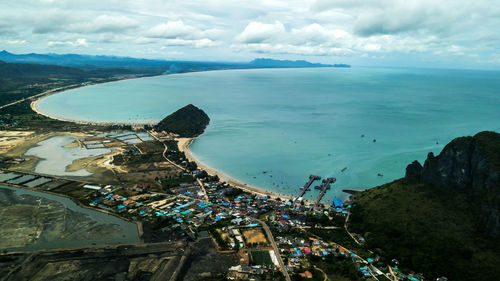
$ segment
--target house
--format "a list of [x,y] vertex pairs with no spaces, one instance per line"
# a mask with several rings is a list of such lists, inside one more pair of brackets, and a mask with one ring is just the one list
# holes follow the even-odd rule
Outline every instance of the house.
[[102,187],[94,185],[86,184],[83,186],[83,188],[96,190],[100,190]]
[[311,272],[310,271],[306,271],[303,273],[299,273],[299,274],[302,278],[311,279],[312,279],[313,276]]

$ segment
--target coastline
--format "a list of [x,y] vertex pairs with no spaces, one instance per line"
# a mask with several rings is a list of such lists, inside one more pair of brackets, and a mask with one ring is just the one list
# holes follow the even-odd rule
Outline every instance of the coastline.
[[38,103],[45,98],[55,94],[66,92],[72,90],[110,83],[134,79],[137,79],[149,77],[153,77],[165,75],[166,74],[158,74],[160,75],[143,76],[131,77],[98,83],[83,85],[71,85],[64,89],[56,90],[50,90],[40,94],[36,95],[36,99],[32,100],[30,104],[30,108],[36,113],[45,117],[55,120],[65,122],[69,122],[82,125],[144,125],[150,125],[154,122],[149,123],[147,122],[142,123],[128,122],[98,122],[84,121],[54,117],[40,111],[37,107]]
[[[259,187],[247,184],[218,170],[215,169],[200,161],[191,151],[189,147],[197,138],[177,138],[179,150],[184,151],[188,160],[197,163],[198,167],[204,170],[211,175],[217,175],[222,180],[233,186],[237,187],[247,192],[254,194],[267,196],[271,198],[278,198],[290,200],[293,200],[294,196],[287,194],[282,194]],[[134,125],[138,126],[145,125],[150,125],[151,123],[116,122],[94,122],[60,118],[52,116],[40,111],[37,107],[38,103],[43,99],[49,96],[65,92],[71,90],[98,85],[126,80],[160,76],[162,75],[155,75],[153,76],[137,77],[120,79],[113,81],[109,81],[88,85],[81,85],[68,89],[64,89],[56,91],[51,91],[39,96],[34,100],[30,104],[31,109],[38,114],[51,119],[55,120],[83,125]],[[180,74],[187,74],[185,73],[177,73]]]
[[209,175],[213,176],[217,175],[221,181],[224,181],[231,185],[253,194],[262,195],[270,197],[270,198],[293,199],[293,196],[279,193],[272,191],[267,190],[263,188],[247,184],[218,170],[211,167],[199,160],[192,152],[189,148],[196,138],[175,138],[178,142],[179,151],[184,152],[188,160],[196,163],[199,168],[205,170]]

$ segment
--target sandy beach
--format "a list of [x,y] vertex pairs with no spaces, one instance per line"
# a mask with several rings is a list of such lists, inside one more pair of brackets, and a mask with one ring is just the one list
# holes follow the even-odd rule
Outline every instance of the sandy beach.
[[[188,159],[197,163],[198,167],[206,171],[211,175],[217,175],[221,180],[226,182],[250,193],[267,196],[272,198],[293,199],[293,196],[274,192],[255,186],[244,183],[224,173],[209,166],[197,159],[189,149],[189,147],[195,140],[195,138],[177,138],[179,150],[183,151]],[[42,99],[54,94],[62,93],[66,90],[61,91],[47,92],[40,96],[30,104],[32,110],[36,113],[51,119],[79,124],[94,125],[125,124],[123,125],[141,125],[136,123],[122,123],[118,122],[112,123],[105,123],[89,122],[67,119],[54,117],[46,114],[37,109],[37,105]],[[94,85],[85,85],[77,88],[93,86]],[[108,164],[105,160],[100,164]],[[108,165],[100,165],[109,169],[110,167],[106,167]],[[117,81],[110,81],[104,83],[111,83]],[[74,87],[70,90],[76,89]],[[125,78],[120,80],[126,80]]]
[[193,161],[197,164],[199,168],[205,170],[208,174],[212,175],[217,175],[221,181],[224,181],[231,185],[239,188],[247,192],[259,195],[264,195],[273,198],[289,199],[293,199],[293,197],[289,195],[276,193],[262,188],[244,183],[226,174],[207,165],[196,158],[189,148],[189,147],[197,138],[177,138],[179,150],[184,152],[189,161]]
[[[89,125],[150,125],[153,123],[147,122],[143,123],[129,122],[94,122],[80,121],[71,119],[59,118],[52,116],[46,114],[38,110],[37,106],[40,101],[45,98],[52,95],[62,93],[67,91],[74,90],[79,88],[83,88],[110,83],[127,80],[134,79],[144,78],[145,77],[135,76],[134,77],[130,77],[119,79],[115,81],[108,81],[104,82],[85,85],[70,85],[64,89],[54,90],[50,90],[31,97],[32,98],[37,97],[30,104],[31,109],[38,114],[46,117],[52,119],[65,122],[70,122],[78,124]],[[147,77],[152,77],[150,76],[144,76]],[[159,76],[164,74],[160,74]]]

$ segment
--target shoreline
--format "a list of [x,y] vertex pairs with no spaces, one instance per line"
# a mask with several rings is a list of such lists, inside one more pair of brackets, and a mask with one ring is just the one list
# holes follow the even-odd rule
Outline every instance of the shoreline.
[[196,163],[199,169],[205,170],[209,175],[213,176],[217,175],[221,181],[224,181],[231,185],[241,189],[247,192],[254,194],[267,196],[271,198],[291,199],[293,200],[293,196],[285,194],[282,194],[259,187],[247,184],[221,171],[209,166],[203,162],[198,159],[192,152],[189,148],[196,139],[197,138],[177,138],[179,150],[185,154],[187,159]]
[[[211,175],[217,175],[219,179],[226,182],[231,185],[239,188],[247,192],[254,194],[267,196],[274,199],[278,198],[290,200],[294,200],[294,196],[286,194],[282,194],[259,187],[247,184],[241,181],[207,165],[194,156],[189,147],[197,138],[175,138],[179,142],[178,146],[180,151],[184,151],[188,160],[196,163],[198,167],[204,170]],[[42,112],[37,107],[38,103],[45,98],[52,95],[63,93],[67,91],[87,87],[128,80],[160,76],[165,74],[159,75],[128,78],[87,85],[81,85],[70,89],[66,89],[58,91],[47,92],[47,93],[38,97],[30,103],[30,107],[34,112],[47,118],[64,122],[68,122],[83,125],[132,125],[140,126],[153,124],[154,123],[112,122],[95,122],[75,120],[55,117]],[[185,74],[190,74],[188,73],[178,73],[174,74],[170,74],[168,75]]]
[[[136,243],[143,243],[143,236],[144,234],[142,221],[137,221],[127,218],[121,216],[117,214],[104,209],[91,207],[92,206],[87,206],[79,201],[77,199],[65,194],[52,192],[47,190],[41,190],[34,188],[27,187],[20,185],[4,183],[0,184],[12,188],[23,189],[38,192],[69,199],[75,204],[80,207],[86,209],[98,212],[115,217],[119,219],[136,225],[139,242]],[[30,174],[32,173],[27,173]],[[120,244],[122,243],[117,243]]]
[[[44,99],[52,95],[66,92],[72,90],[111,83],[128,80],[144,78],[161,76],[166,74],[160,74],[158,75],[131,77],[98,83],[82,85],[73,85],[68,86],[69,88],[59,90],[51,91],[50,90],[40,94],[30,104],[30,108],[36,113],[47,118],[59,121],[73,123],[83,125],[128,125],[137,126],[150,125],[155,123],[153,121],[149,123],[147,122],[139,123],[141,122],[97,122],[85,121],[70,119],[60,118],[52,116],[40,111],[37,107],[38,103]],[[76,86],[72,88],[71,86]]]

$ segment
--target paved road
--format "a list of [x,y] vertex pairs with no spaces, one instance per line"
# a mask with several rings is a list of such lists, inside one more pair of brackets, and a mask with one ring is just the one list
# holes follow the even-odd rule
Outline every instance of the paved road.
[[[166,157],[166,153],[168,150],[168,148],[166,144],[162,142],[165,148],[163,152],[163,156],[168,162],[182,170],[186,172],[188,172],[189,171],[185,168],[175,163]],[[204,186],[200,179],[196,177],[196,179],[202,190],[203,190],[205,199],[208,204],[210,202],[209,199],[208,195]],[[149,134],[152,135],[154,138],[153,134]],[[158,138],[157,140],[159,141]]]
[[285,266],[282,259],[276,243],[269,227],[266,223],[258,219],[253,219],[262,225],[268,237],[275,252],[276,257],[280,266],[281,270],[287,281],[291,281],[291,279]]

